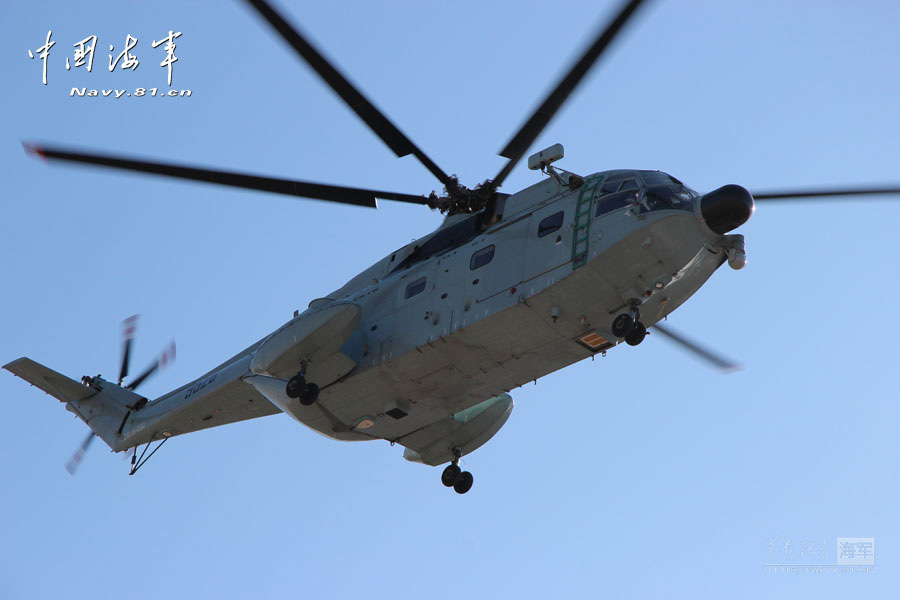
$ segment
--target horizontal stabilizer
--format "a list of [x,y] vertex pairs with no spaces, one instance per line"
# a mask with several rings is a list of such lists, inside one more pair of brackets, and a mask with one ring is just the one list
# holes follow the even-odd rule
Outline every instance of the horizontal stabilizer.
[[97,391],[34,361],[28,358],[23,357],[6,364],[3,368],[30,383],[50,395],[63,402],[76,402],[84,400],[96,394]]

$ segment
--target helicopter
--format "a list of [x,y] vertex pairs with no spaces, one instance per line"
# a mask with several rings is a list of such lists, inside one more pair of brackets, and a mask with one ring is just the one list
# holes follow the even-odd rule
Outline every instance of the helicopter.
[[48,146],[29,145],[26,149],[41,157],[172,176],[366,206],[380,199],[424,205],[447,215],[439,229],[390,254],[334,292],[318,299],[278,330],[187,385],[152,401],[134,392],[143,376],[125,386],[131,337],[126,337],[118,384],[91,376],[78,383],[24,358],[5,367],[63,401],[117,452],[193,431],[282,411],[319,432],[339,440],[383,439],[405,446],[407,459],[430,465],[449,463],[441,482],[463,494],[472,487],[473,476],[459,468],[459,459],[482,445],[502,427],[514,407],[508,391],[561,368],[624,344],[639,346],[649,327],[674,335],[658,323],[696,292],[722,264],[741,269],[746,259],[743,236],[731,233],[751,216],[756,202],[795,197],[898,193],[896,188],[825,190],[752,194],[740,186],[726,186],[701,195],[666,173],[641,170],[604,171],[584,176],[558,169],[563,147],[555,145],[529,157],[529,167],[548,174],[542,182],[509,196],[497,190],[547,123],[643,2],[631,1],[609,23],[500,154],[509,160],[497,175],[469,189],[443,171],[363,96],[294,28],[264,2],[250,3],[398,156],[413,154],[444,186],[444,194],[416,195],[284,180],[86,153]]

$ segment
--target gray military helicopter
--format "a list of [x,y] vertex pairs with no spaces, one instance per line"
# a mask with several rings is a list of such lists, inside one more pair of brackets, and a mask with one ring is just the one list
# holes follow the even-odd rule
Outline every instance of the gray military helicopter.
[[404,446],[406,459],[434,466],[450,463],[442,472],[442,483],[463,495],[473,486],[473,476],[459,467],[459,459],[484,444],[504,425],[513,408],[511,389],[622,344],[639,346],[650,326],[725,370],[734,366],[658,324],[695,293],[722,264],[741,269],[746,261],[743,235],[731,233],[752,215],[756,201],[829,196],[900,193],[900,188],[788,191],[754,194],[734,184],[701,195],[662,171],[609,170],[582,176],[557,167],[564,149],[558,144],[530,156],[528,166],[547,175],[542,181],[511,195],[497,190],[577,85],[644,1],[629,0],[594,40],[500,153],[509,160],[496,176],[470,189],[446,174],[265,1],[248,1],[398,157],[412,154],[442,183],[445,193],[425,196],[337,186],[131,159],[33,144],[25,148],[47,159],[77,162],[375,208],[377,198],[428,206],[447,215],[438,229],[383,258],[335,291],[315,301],[274,332],[189,383],[152,401],[135,391],[145,379],[174,356],[174,346],[127,385],[135,320],[126,320],[121,369],[116,382],[97,376],[73,380],[25,357],[3,367],[60,400],[92,429],[70,466],[72,471],[96,434],[116,452],[131,451],[133,474],[171,437],[203,429],[282,412],[329,438],[348,441],[383,439]]

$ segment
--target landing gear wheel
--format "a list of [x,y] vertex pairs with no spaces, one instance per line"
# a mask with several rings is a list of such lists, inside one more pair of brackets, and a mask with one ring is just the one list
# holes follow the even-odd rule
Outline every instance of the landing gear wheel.
[[460,467],[456,464],[449,464],[442,473],[441,479],[442,484],[447,487],[453,487],[460,481],[462,473]]
[[306,387],[306,379],[301,375],[296,375],[287,382],[285,393],[290,398],[298,398]]
[[624,313],[617,316],[614,320],[611,328],[613,335],[619,338],[626,338],[635,326],[635,320],[628,314]]
[[300,403],[305,406],[310,406],[317,400],[319,393],[319,387],[314,383],[308,383],[300,394],[299,397]]
[[643,341],[647,333],[646,327],[639,321],[634,323],[634,327],[625,337],[626,343],[631,346],[637,346]]
[[468,492],[471,488],[473,484],[474,479],[471,473],[467,471],[465,471],[460,474],[459,480],[453,486],[455,491],[459,494],[464,494]]

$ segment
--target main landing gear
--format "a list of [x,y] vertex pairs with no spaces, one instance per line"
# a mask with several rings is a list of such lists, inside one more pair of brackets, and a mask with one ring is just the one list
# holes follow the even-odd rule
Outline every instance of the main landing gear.
[[635,346],[639,345],[644,339],[647,333],[646,327],[640,320],[640,314],[637,302],[632,302],[630,313],[623,313],[618,315],[614,320],[611,328],[613,335],[619,338],[623,338],[628,345]]
[[459,494],[464,494],[470,490],[474,481],[473,475],[467,471],[462,471],[459,465],[460,453],[459,449],[454,449],[454,457],[450,465],[447,466],[442,473],[441,478],[442,484],[447,487],[452,487]]
[[319,388],[315,383],[307,382],[305,377],[306,369],[306,361],[303,361],[300,372],[289,380],[286,386],[285,393],[290,398],[299,398],[300,403],[305,406],[310,406],[317,400],[319,393]]

